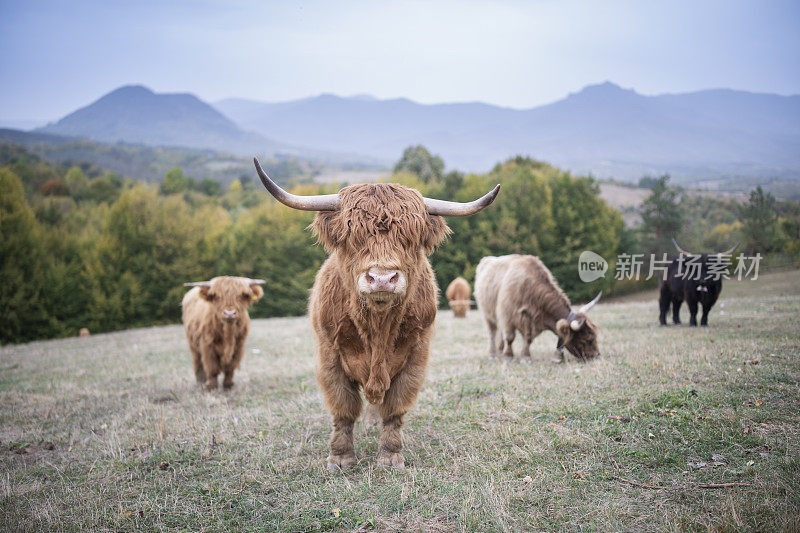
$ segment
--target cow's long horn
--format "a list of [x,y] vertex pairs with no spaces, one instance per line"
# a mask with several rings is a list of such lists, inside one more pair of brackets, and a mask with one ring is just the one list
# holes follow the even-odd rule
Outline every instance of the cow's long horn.
[[689,256],[692,256],[697,255],[686,251],[679,246],[674,238],[672,238],[672,241],[674,245],[681,255],[682,254]]
[[492,203],[496,197],[500,188],[500,183],[494,189],[482,197],[474,201],[465,203],[440,200],[436,199],[424,198],[424,201],[428,210],[431,215],[448,216],[468,216],[479,212]]
[[718,255],[731,255],[739,245],[740,243],[737,242],[733,247],[728,250],[724,252],[719,253]]
[[591,301],[580,308],[578,312],[586,314],[591,308],[595,306],[600,299],[602,295],[602,289],[595,298]]
[[309,211],[336,211],[340,209],[341,200],[338,194],[319,195],[309,196],[300,196],[289,193],[272,181],[263,170],[257,158],[254,158],[254,164],[261,180],[266,189],[280,202],[289,207],[300,210]]
[[260,279],[256,279],[248,278],[248,282],[251,284],[257,284],[259,285],[267,283],[265,281],[265,280]]
[[192,287],[197,286],[207,286],[205,287],[211,286],[211,282],[209,281],[203,281],[199,282],[188,282],[183,284],[184,286],[188,286]]

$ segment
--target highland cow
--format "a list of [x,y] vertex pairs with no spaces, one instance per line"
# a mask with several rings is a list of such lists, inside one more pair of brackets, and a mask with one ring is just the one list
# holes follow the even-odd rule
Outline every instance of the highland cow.
[[335,194],[316,196],[298,196],[287,193],[270,180],[255,159],[256,168],[264,185],[277,200],[296,209],[318,211],[311,227],[329,256],[316,275],[309,302],[309,314],[316,337],[317,378],[332,417],[333,427],[327,464],[330,470],[351,467],[356,461],[353,440],[353,427],[364,406],[359,389],[383,420],[377,460],[379,465],[403,469],[402,430],[405,415],[414,403],[426,375],[433,325],[437,310],[438,288],[427,256],[444,240],[450,231],[441,216],[465,216],[479,212],[494,201],[500,186],[475,202],[459,203],[424,198],[418,191],[396,184],[377,183],[347,186]]
[[570,301],[560,288],[550,272],[537,257],[529,255],[509,255],[498,257],[483,257],[476,270],[475,297],[488,329],[490,357],[495,358],[500,353],[495,342],[498,329],[500,333],[500,350],[508,362],[514,359],[512,344],[518,330],[523,338],[522,361],[530,363],[530,344],[543,330],[550,330],[558,336],[557,355],[554,361],[562,362],[564,347],[581,361],[595,357],[600,353],[597,344],[597,327],[586,314],[599,301],[602,291],[594,300],[580,308],[577,312],[572,311]]
[[470,299],[471,293],[471,289],[467,280],[459,276],[450,283],[445,291],[445,295],[447,299],[455,317],[460,318],[466,317],[468,311],[471,303]]
[[247,308],[263,296],[263,291],[260,286],[264,281],[241,277],[221,276],[208,281],[188,283],[183,285],[193,287],[182,299],[182,318],[192,357],[196,381],[210,391],[218,389],[218,374],[224,373],[223,386],[227,390],[233,387],[234,372],[240,365],[244,351],[244,345],[249,332],[250,320]]

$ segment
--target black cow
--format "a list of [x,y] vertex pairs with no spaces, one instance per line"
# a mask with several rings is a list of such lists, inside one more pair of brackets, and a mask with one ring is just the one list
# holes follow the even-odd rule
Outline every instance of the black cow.
[[708,315],[711,309],[716,302],[722,289],[722,275],[730,262],[726,261],[737,247],[738,243],[728,251],[716,254],[693,254],[681,249],[673,238],[674,245],[681,254],[668,265],[666,279],[662,279],[660,283],[660,295],[659,299],[660,311],[659,321],[661,325],[666,325],[666,317],[671,304],[673,312],[673,324],[681,324],[679,314],[680,307],[685,298],[690,314],[690,326],[697,326],[697,318],[698,304],[702,305],[701,326],[708,326]]

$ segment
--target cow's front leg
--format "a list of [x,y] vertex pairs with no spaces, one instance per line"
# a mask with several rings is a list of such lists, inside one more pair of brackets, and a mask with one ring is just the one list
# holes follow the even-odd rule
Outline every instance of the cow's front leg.
[[212,346],[206,346],[201,348],[201,356],[202,364],[205,374],[205,386],[206,390],[211,391],[216,390],[218,386],[218,382],[217,377],[220,372],[219,361],[216,352]]
[[708,326],[708,317],[711,307],[704,304],[702,304],[702,314],[700,324],[702,326]]
[[232,367],[230,367],[224,370],[223,388],[226,390],[229,390],[233,388],[234,384],[234,373],[235,369]]
[[244,343],[242,342],[236,346],[233,355],[232,360],[224,366],[223,370],[224,374],[223,385],[223,389],[230,390],[234,385],[234,373],[240,362],[243,356],[244,348]]
[[416,400],[419,391],[425,378],[427,362],[427,356],[420,354],[410,356],[404,369],[394,377],[382,403],[377,407],[382,419],[382,428],[377,459],[378,465],[402,470],[405,466],[403,452],[402,427],[404,423],[404,417]]
[[334,360],[320,365],[317,375],[325,400],[328,409],[332,416],[333,428],[330,440],[330,453],[327,459],[327,468],[332,471],[349,468],[356,463],[356,459],[353,443],[353,427],[355,420],[359,417],[362,407],[362,401],[358,389],[358,385],[347,376],[339,363],[338,357]]
[[687,299],[687,305],[689,309],[690,316],[690,320],[689,324],[692,328],[697,326],[697,319],[696,317],[698,310],[697,300]]

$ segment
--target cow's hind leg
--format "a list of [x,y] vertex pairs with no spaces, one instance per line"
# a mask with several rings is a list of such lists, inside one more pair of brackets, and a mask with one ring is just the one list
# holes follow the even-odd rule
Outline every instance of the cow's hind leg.
[[516,330],[515,326],[508,324],[504,324],[501,329],[504,344],[503,353],[506,361],[512,361],[514,356],[512,345],[514,341],[516,334]]
[[673,296],[672,300],[673,318],[673,322],[676,326],[681,324],[680,317],[680,308],[682,304],[682,300],[678,298]]
[[531,364],[530,346],[533,339],[537,336],[539,332],[535,330],[532,318],[528,311],[526,310],[522,312],[519,325],[521,334],[523,339],[523,345],[520,354],[521,356],[520,363]]
[[498,356],[498,351],[496,346],[497,326],[496,322],[486,318],[485,320],[489,336],[489,354],[490,358],[494,358]]
[[363,402],[359,393],[357,384],[349,379],[337,359],[327,364],[321,363],[317,376],[325,398],[326,405],[332,416],[333,428],[330,440],[330,453],[327,459],[328,470],[346,469],[354,465],[356,461],[353,442],[353,426],[361,412]]
[[668,291],[663,288],[661,290],[659,301],[660,314],[659,315],[659,321],[660,325],[665,326],[667,325],[667,315],[669,311],[671,300],[671,296]]

